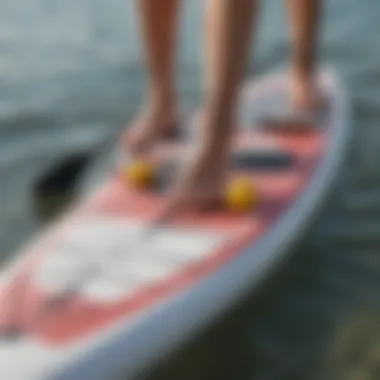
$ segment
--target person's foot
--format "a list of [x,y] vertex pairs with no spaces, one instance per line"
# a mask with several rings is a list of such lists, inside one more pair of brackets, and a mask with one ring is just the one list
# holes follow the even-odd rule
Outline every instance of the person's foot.
[[281,130],[285,131],[294,130],[304,130],[314,125],[315,118],[317,115],[321,100],[314,73],[306,73],[299,70],[293,69],[290,74],[289,91],[289,95],[290,101],[286,103],[286,108],[282,111],[272,114],[266,115],[260,120],[260,125],[267,129]]
[[223,199],[224,188],[226,180],[227,170],[226,160],[218,156],[211,153],[207,155],[202,152],[191,162],[187,162],[183,172],[177,180],[173,190],[169,197],[168,208],[179,211],[185,209],[195,211],[204,211],[220,207]]
[[130,153],[135,156],[138,155],[142,155],[146,152],[159,140],[163,138],[168,138],[174,134],[175,132],[177,120],[177,115],[172,106],[160,109],[149,109],[143,113],[131,124],[126,133],[124,142]]
[[309,112],[313,113],[316,109],[318,105],[318,91],[315,79],[313,74],[300,73],[296,72],[292,74],[291,83],[291,100],[293,109],[296,113],[300,111],[303,112]]
[[175,212],[180,211],[185,209],[195,211],[204,211],[220,207],[223,200],[224,191],[227,178],[228,171],[229,153],[228,144],[224,144],[225,148],[220,145],[217,149],[211,149],[205,145],[202,136],[202,131],[200,131],[198,141],[192,142],[194,150],[192,151],[190,156],[185,162],[169,196],[167,209]]

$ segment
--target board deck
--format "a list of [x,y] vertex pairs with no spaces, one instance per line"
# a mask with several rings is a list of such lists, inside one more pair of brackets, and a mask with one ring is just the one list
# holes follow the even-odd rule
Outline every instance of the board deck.
[[[265,260],[265,253],[259,247],[283,217],[291,212],[322,165],[323,160],[328,153],[334,112],[338,112],[331,103],[323,124],[310,126],[302,132],[292,132],[284,130],[265,130],[253,122],[238,127],[234,147],[236,153],[245,152],[260,159],[266,154],[280,153],[291,159],[284,167],[270,165],[264,168],[257,163],[239,168],[231,168],[230,175],[250,178],[259,195],[259,203],[247,214],[235,214],[221,209],[202,214],[189,212],[177,215],[163,225],[158,226],[147,235],[146,231],[157,217],[165,199],[165,193],[156,191],[138,192],[128,185],[117,170],[112,171],[91,196],[79,204],[45,234],[37,238],[22,255],[20,264],[4,273],[0,286],[0,331],[16,344],[20,336],[46,352],[54,352],[54,358],[45,367],[56,369],[52,363],[72,350],[89,350],[98,344],[99,350],[117,338],[110,332],[121,327],[125,350],[139,343],[138,325],[148,318],[156,320],[156,330],[164,325],[163,318],[175,299],[185,302],[187,294],[220,273],[236,274],[235,263],[249,250],[250,260],[256,259],[256,268],[252,267],[252,283],[255,271]],[[284,88],[284,75],[248,85],[245,99],[257,102]],[[160,144],[150,157],[156,164],[174,160],[186,149],[188,141],[178,140]],[[204,302],[217,302],[214,288],[204,287],[197,297]],[[91,373],[76,371],[75,366],[62,379],[78,378]],[[149,341],[145,336],[140,342],[148,352]],[[0,338],[0,364],[4,349]],[[151,345],[158,344],[153,333]],[[164,310],[160,316],[154,317],[157,310]],[[114,370],[120,370],[125,364],[120,363]],[[36,364],[37,372],[45,366]],[[188,322],[183,318],[183,330]],[[186,301],[189,306],[196,301]],[[107,355],[102,360],[107,364]]]

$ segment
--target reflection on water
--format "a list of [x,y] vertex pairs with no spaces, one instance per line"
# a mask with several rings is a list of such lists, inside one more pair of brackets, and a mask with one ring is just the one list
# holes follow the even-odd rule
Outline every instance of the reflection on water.
[[[294,260],[276,281],[258,297],[252,298],[159,372],[155,372],[152,378],[241,379],[245,378],[270,379],[376,379],[378,375],[380,338],[377,334],[380,282],[380,203],[378,195],[380,191],[380,136],[378,129],[380,118],[380,49],[378,45],[380,10],[378,0],[366,1],[365,5],[355,0],[327,1],[321,55],[323,61],[337,66],[346,81],[354,106],[354,142],[338,185],[321,216],[297,251]],[[3,258],[15,250],[45,223],[35,212],[30,189],[36,177],[52,159],[83,144],[92,144],[107,131],[114,130],[130,119],[140,100],[144,76],[139,63],[140,52],[130,2],[121,0],[94,0],[44,1],[0,0],[0,216],[0,246]],[[198,64],[201,46],[196,39],[201,20],[198,16],[200,0],[185,3],[189,12],[184,20],[179,84],[185,107],[194,105],[199,96],[200,73]],[[266,2],[257,54],[253,70],[257,73],[285,60],[286,55],[283,17],[277,2]]]

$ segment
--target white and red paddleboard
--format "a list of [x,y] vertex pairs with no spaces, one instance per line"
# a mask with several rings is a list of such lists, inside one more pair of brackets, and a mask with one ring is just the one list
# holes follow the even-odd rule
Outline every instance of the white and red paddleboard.
[[[152,229],[151,225],[162,205],[165,194],[161,192],[140,193],[132,189],[112,169],[100,182],[93,194],[78,205],[63,218],[28,245],[15,261],[4,268],[0,278],[0,379],[18,380],[79,380],[130,379],[177,348],[198,331],[230,308],[243,296],[254,289],[287,256],[289,249],[305,229],[325,198],[336,176],[348,139],[348,107],[340,84],[334,75],[327,71],[320,75],[320,86],[326,105],[317,125],[310,125],[302,131],[268,128],[257,122],[257,110],[261,110],[287,94],[288,78],[286,73],[273,74],[248,83],[244,88],[242,99],[243,108],[249,122],[239,129],[235,144],[236,158],[230,173],[242,172],[254,182],[259,194],[259,204],[247,214],[240,215],[221,210],[201,215],[179,215],[166,223]],[[184,140],[162,144],[155,153],[157,160],[176,159],[183,150]]]

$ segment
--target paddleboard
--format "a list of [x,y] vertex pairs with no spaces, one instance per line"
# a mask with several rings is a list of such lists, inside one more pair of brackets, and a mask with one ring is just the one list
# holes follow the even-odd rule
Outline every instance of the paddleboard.
[[[173,169],[167,170],[160,186],[147,191],[136,191],[122,176],[118,166],[99,168],[91,183],[91,192],[64,216],[33,240],[2,270],[0,280],[0,378],[16,380],[75,380],[132,379],[175,350],[232,307],[245,295],[252,291],[290,255],[289,250],[305,230],[325,199],[337,175],[348,139],[348,104],[340,82],[335,74],[327,70],[320,72],[319,83],[325,106],[316,124],[297,130],[279,128],[259,120],[259,112],[281,98],[286,100],[288,92],[288,76],[286,72],[272,73],[246,83],[242,91],[241,102],[245,120],[237,129],[231,161],[230,176],[238,175],[250,180],[258,196],[258,203],[244,214],[221,209],[202,214],[180,214],[163,223],[153,225],[165,199],[165,184],[170,180]],[[188,145],[188,138],[163,142],[151,153],[151,159],[161,168],[176,164]]]

